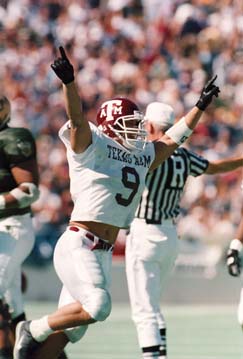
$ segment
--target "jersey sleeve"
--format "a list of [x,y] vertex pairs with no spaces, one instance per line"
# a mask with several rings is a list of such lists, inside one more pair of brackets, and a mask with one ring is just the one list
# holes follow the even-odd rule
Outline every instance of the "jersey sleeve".
[[4,153],[6,157],[10,168],[12,168],[23,162],[36,158],[36,146],[35,141],[33,136],[29,130],[24,128],[14,128],[10,129],[9,133],[4,141],[4,145],[3,147]]
[[59,133],[58,132],[59,137],[64,144],[68,152],[72,153],[73,156],[76,157],[80,158],[85,157],[91,152],[93,152],[96,143],[98,138],[99,132],[98,128],[93,124],[90,121],[89,124],[91,129],[92,135],[92,141],[91,145],[87,147],[87,148],[84,152],[80,153],[76,153],[72,150],[70,140],[70,127],[71,129],[70,121],[68,121],[60,128]]
[[189,161],[189,173],[191,176],[196,177],[203,174],[206,170],[209,164],[209,161],[203,157],[191,151],[189,151],[183,148],[184,151],[186,151],[187,157]]

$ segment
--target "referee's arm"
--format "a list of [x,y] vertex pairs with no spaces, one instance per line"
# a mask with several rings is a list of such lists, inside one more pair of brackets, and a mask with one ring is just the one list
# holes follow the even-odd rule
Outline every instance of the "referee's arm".
[[243,166],[243,157],[233,157],[231,158],[223,159],[215,161],[209,162],[209,164],[205,172],[205,174],[210,174],[210,175],[222,173],[232,171],[238,169],[238,168]]

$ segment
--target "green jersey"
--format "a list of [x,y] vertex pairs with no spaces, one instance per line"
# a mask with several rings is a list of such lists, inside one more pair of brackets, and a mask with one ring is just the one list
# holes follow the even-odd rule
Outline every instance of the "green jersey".
[[[21,166],[21,163],[36,158],[36,148],[35,141],[31,133],[28,129],[24,128],[16,128],[6,127],[0,131],[0,194],[11,191],[14,188],[18,186],[11,172],[12,167]],[[30,212],[30,207],[25,208],[15,208],[0,210],[0,219],[14,215],[22,214]]]

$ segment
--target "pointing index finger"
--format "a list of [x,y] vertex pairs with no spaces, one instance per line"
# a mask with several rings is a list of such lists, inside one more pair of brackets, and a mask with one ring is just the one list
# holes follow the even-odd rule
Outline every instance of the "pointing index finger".
[[208,83],[209,86],[211,86],[215,81],[217,77],[217,75],[216,75],[210,79]]
[[60,45],[59,49],[61,56],[62,59],[68,60],[67,56],[66,55],[64,48],[61,46]]

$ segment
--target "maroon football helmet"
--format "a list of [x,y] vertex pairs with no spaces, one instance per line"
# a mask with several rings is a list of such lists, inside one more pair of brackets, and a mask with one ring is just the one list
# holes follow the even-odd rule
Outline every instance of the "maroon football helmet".
[[99,110],[97,114],[97,123],[99,128],[107,135],[112,138],[117,138],[121,140],[123,145],[127,148],[131,150],[142,150],[145,145],[147,137],[147,132],[143,127],[144,121],[143,114],[139,110],[136,104],[126,98],[115,98],[105,102],[101,105]]

